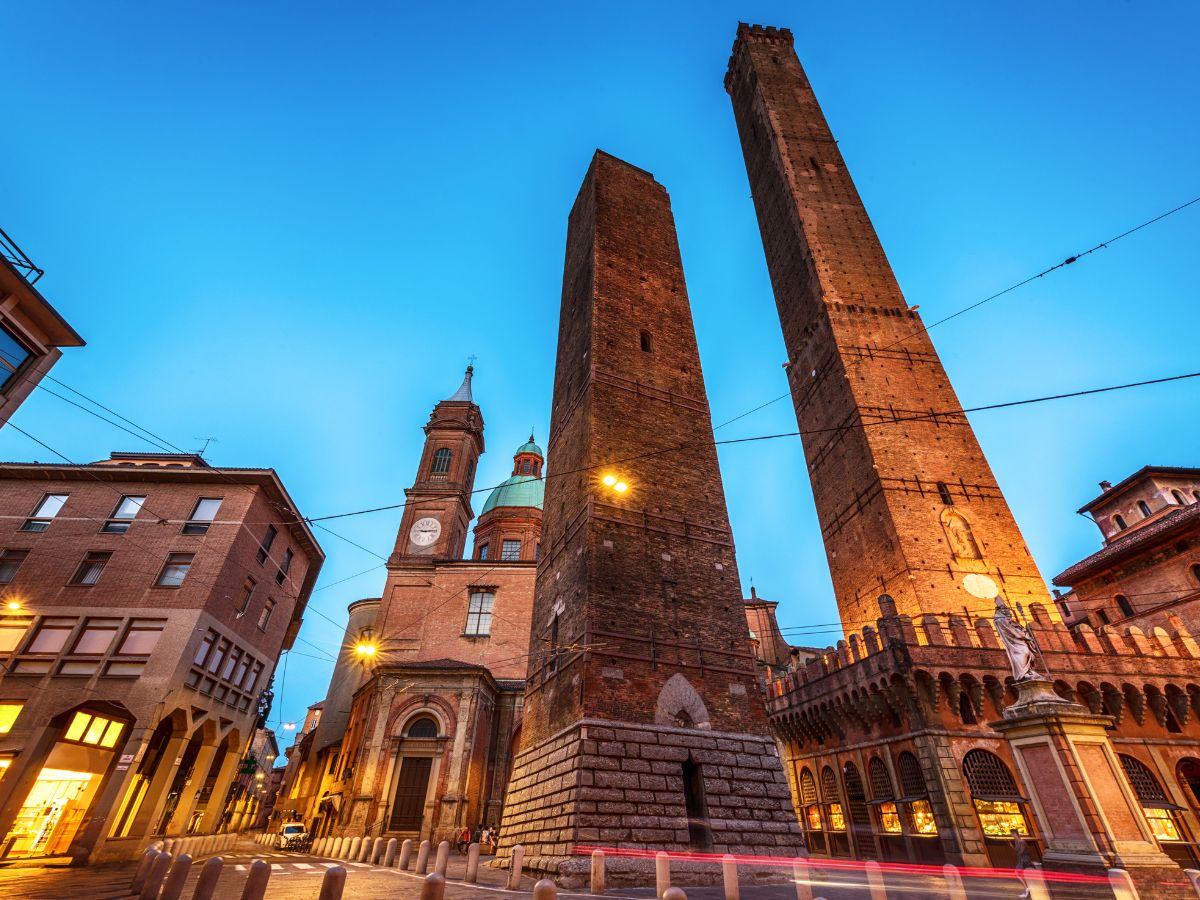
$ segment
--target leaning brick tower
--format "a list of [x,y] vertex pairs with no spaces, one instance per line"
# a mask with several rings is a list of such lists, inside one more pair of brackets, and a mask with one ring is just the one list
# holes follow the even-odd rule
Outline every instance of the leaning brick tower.
[[849,632],[877,620],[880,594],[891,594],[901,615],[970,611],[991,615],[991,603],[973,599],[961,586],[967,573],[989,574],[1012,601],[1044,603],[1053,617],[1059,616],[918,314],[907,305],[820,107],[794,51],[791,31],[741,24],[724,82],[732,101],[789,360],[788,375],[840,614]]
[[547,482],[541,560],[538,570],[521,738],[505,803],[500,857],[521,843],[527,864],[569,881],[586,860],[571,855],[578,846],[793,855],[801,843],[786,781],[759,697],[724,495],[669,197],[649,173],[597,151],[569,217],[549,451],[554,473]]

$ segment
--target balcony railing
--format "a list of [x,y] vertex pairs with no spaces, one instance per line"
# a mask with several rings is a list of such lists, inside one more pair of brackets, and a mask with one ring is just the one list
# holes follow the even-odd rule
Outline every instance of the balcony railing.
[[11,264],[16,268],[31,285],[36,283],[44,273],[43,269],[38,268],[10,237],[0,228],[0,254]]

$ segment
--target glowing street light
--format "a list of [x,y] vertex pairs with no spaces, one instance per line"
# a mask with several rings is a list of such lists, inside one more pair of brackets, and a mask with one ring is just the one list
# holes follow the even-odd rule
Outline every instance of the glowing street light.
[[295,730],[296,726],[295,722],[284,722],[283,725],[283,730],[288,731]]
[[602,484],[619,494],[625,493],[629,488],[628,484],[617,476],[611,473],[603,476],[601,480]]
[[17,600],[14,599],[7,601],[6,606],[8,610],[12,611],[16,611],[21,609],[21,603]]
[[358,656],[366,658],[374,657],[379,650],[376,644],[363,641],[356,645],[355,651]]
[[616,485],[618,481],[617,477],[611,474],[604,476],[602,480],[603,484],[608,487],[612,487]]

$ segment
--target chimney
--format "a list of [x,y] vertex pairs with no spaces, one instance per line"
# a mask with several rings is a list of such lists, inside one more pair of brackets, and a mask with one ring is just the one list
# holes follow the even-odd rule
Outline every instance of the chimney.
[[1102,481],[1098,484],[1103,492],[1107,492],[1112,489],[1112,484],[1108,481]]

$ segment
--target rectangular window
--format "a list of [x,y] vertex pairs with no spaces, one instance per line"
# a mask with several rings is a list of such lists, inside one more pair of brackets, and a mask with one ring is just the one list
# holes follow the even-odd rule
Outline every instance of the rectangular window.
[[264,565],[268,558],[271,547],[278,533],[274,526],[268,526],[267,530],[261,543],[257,556],[257,560],[260,565]]
[[0,380],[5,387],[24,362],[33,355],[8,327],[0,325]]
[[489,547],[487,543],[483,543],[479,548],[478,555],[478,560],[487,560],[488,558]]
[[216,673],[220,666],[222,660],[231,647],[231,643],[228,639],[222,638],[219,643],[216,651],[210,657],[208,663],[207,668],[210,673]]
[[183,525],[182,534],[201,535],[207,533],[211,524],[215,518],[223,498],[199,498],[187,522]]
[[7,584],[11,583],[21,565],[29,554],[29,550],[19,549],[9,549],[0,551],[0,584]]
[[130,524],[136,517],[145,502],[145,496],[137,496],[127,495],[122,497],[116,508],[100,531],[107,533],[124,533],[128,531]]
[[5,734],[9,732],[13,726],[23,707],[23,702],[6,702],[0,704],[0,734]]
[[105,665],[104,676],[109,677],[137,677],[141,675],[144,670],[146,665],[144,661],[126,661],[112,660]]
[[500,560],[507,561],[520,560],[521,543],[519,540],[503,540]]
[[44,654],[57,654],[62,651],[70,634],[74,627],[76,620],[69,618],[58,619],[54,618],[46,618],[43,622],[25,652]]
[[133,619],[117,651],[118,655],[127,656],[145,656],[150,654],[155,648],[165,626],[165,620],[139,619]]
[[247,609],[251,601],[256,586],[256,582],[251,578],[247,577],[243,585],[241,595],[236,608],[236,612],[244,613]]
[[836,832],[845,832],[846,826],[841,804],[839,803],[832,803],[827,805],[830,826],[830,830]]
[[276,601],[272,598],[268,598],[260,615],[257,626],[259,630],[266,631],[276,605]]
[[973,799],[984,836],[1009,839],[1011,830],[1015,830],[1021,835],[1028,836],[1029,832],[1023,813],[1018,803],[1009,801],[993,801]]
[[275,580],[278,585],[282,585],[291,565],[294,555],[292,550],[289,547],[285,552],[279,569],[276,576]]
[[11,670],[12,673],[23,675],[42,675],[47,674],[50,670],[52,665],[52,661],[48,659],[33,659],[31,660],[18,660]]
[[59,667],[57,674],[63,676],[90,676],[96,673],[99,667],[99,660],[66,660]]
[[188,573],[195,554],[188,553],[170,553],[156,583],[157,586],[178,587],[182,585]]
[[62,509],[69,495],[61,494],[46,494],[30,516],[22,526],[20,530],[34,532],[45,532],[49,527],[51,522]]
[[63,736],[63,740],[110,748],[115,745],[124,727],[123,723],[113,720],[83,712],[77,712]]
[[220,674],[221,680],[229,681],[242,654],[241,650],[235,647],[232,651],[226,658]]
[[489,591],[478,591],[470,593],[468,613],[464,635],[469,636],[489,636],[494,600],[494,593]]
[[0,620],[0,653],[11,652],[17,648],[25,634],[30,624],[30,619],[20,619],[9,618]]
[[205,663],[208,655],[216,640],[216,633],[210,630],[205,636],[197,650],[194,659],[194,664],[202,667]]
[[247,677],[245,682],[241,686],[244,691],[253,691],[263,670],[263,664],[260,662],[256,662]]
[[100,655],[106,653],[119,630],[120,620],[112,619],[89,619],[76,641],[71,653],[78,655]]
[[87,553],[69,583],[73,585],[84,586],[90,586],[97,583],[106,564],[112,556],[112,552],[93,551]]
[[936,821],[929,801],[925,799],[912,801],[909,805],[909,810],[913,833],[921,835],[937,835]]
[[248,668],[252,659],[248,654],[243,654],[239,662],[236,670],[230,680],[235,685],[240,685],[244,679]]
[[550,644],[550,656],[548,670],[549,674],[553,674],[557,672],[559,664],[559,653],[558,649],[559,639],[559,615],[556,613],[553,618],[551,624],[549,644]]
[[902,833],[902,827],[896,803],[890,801],[879,804],[878,810],[881,828],[884,832],[898,834]]

